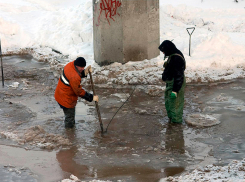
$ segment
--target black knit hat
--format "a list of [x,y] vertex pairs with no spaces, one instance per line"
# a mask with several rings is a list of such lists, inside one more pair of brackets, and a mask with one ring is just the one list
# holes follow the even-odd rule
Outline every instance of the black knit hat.
[[79,57],[74,61],[74,65],[81,67],[85,67],[86,65],[86,61],[83,57]]

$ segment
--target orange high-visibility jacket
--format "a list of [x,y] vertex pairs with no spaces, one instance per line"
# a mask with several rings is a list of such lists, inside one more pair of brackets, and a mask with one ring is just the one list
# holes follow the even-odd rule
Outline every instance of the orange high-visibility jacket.
[[86,93],[86,92],[82,87],[80,84],[81,82],[81,76],[76,68],[75,69],[74,61],[72,61],[65,66],[63,72],[63,76],[65,76],[67,81],[69,82],[66,85],[62,78],[59,78],[58,84],[56,88],[54,96],[56,101],[61,105],[65,107],[66,108],[73,108],[75,107],[77,103],[78,97],[84,97]]

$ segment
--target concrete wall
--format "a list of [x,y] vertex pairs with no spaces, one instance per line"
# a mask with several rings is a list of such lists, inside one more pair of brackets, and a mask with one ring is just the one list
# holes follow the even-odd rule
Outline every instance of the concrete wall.
[[101,65],[116,62],[125,63],[129,61],[141,61],[145,59],[151,59],[158,56],[160,52],[159,53],[158,47],[160,42],[159,37],[159,0],[93,0],[94,28],[94,54],[96,62]]

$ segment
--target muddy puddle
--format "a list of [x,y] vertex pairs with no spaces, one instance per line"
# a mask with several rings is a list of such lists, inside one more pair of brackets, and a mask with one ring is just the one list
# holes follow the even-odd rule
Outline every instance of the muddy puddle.
[[218,161],[217,163],[220,165],[226,164],[233,159],[241,160],[244,155],[245,151],[244,145],[245,135],[244,129],[245,125],[245,108],[245,79],[239,79],[232,82],[224,84],[213,84],[205,88],[201,87],[197,88],[199,91],[199,100],[201,101],[200,106],[204,114],[216,114],[221,122],[220,124],[203,130],[205,133],[205,131],[211,136],[206,139],[198,139],[202,142],[213,146],[213,149],[211,153]]
[[[58,80],[54,75],[54,71],[49,69],[47,64],[38,62],[30,56],[11,56],[4,58],[5,88],[0,87],[0,155],[0,174],[4,174],[5,178],[15,181],[59,181],[68,177],[72,174],[83,180],[101,179],[100,180],[140,182],[159,181],[162,177],[179,175],[193,169],[199,165],[205,165],[214,163],[218,165],[225,165],[233,159],[242,159],[245,153],[244,136],[245,96],[245,80],[238,80],[228,83],[201,85],[189,84],[186,89],[184,117],[194,113],[201,113],[205,115],[215,115],[221,124],[210,127],[195,127],[184,123],[180,125],[169,124],[164,105],[164,86],[123,86],[109,86],[97,84],[96,91],[100,98],[99,105],[103,123],[107,133],[101,135],[94,103],[89,103],[83,100],[79,100],[76,110],[76,125],[75,129],[65,130],[63,122],[64,118],[63,113],[53,98],[54,91]],[[125,101],[131,94],[131,97],[111,121],[111,119]],[[91,85],[83,85],[85,89],[91,92]],[[25,171],[21,171],[22,167]]]

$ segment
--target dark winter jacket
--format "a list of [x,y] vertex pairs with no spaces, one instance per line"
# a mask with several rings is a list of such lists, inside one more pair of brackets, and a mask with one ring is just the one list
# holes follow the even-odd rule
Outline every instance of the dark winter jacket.
[[165,67],[164,71],[162,75],[162,80],[165,81],[174,79],[173,91],[179,93],[177,92],[181,89],[184,79],[184,71],[186,67],[186,64],[182,52],[178,50],[174,44],[171,41],[167,40],[166,40],[162,42],[163,43],[159,46],[159,50],[163,52],[168,58],[167,62],[164,63]]

